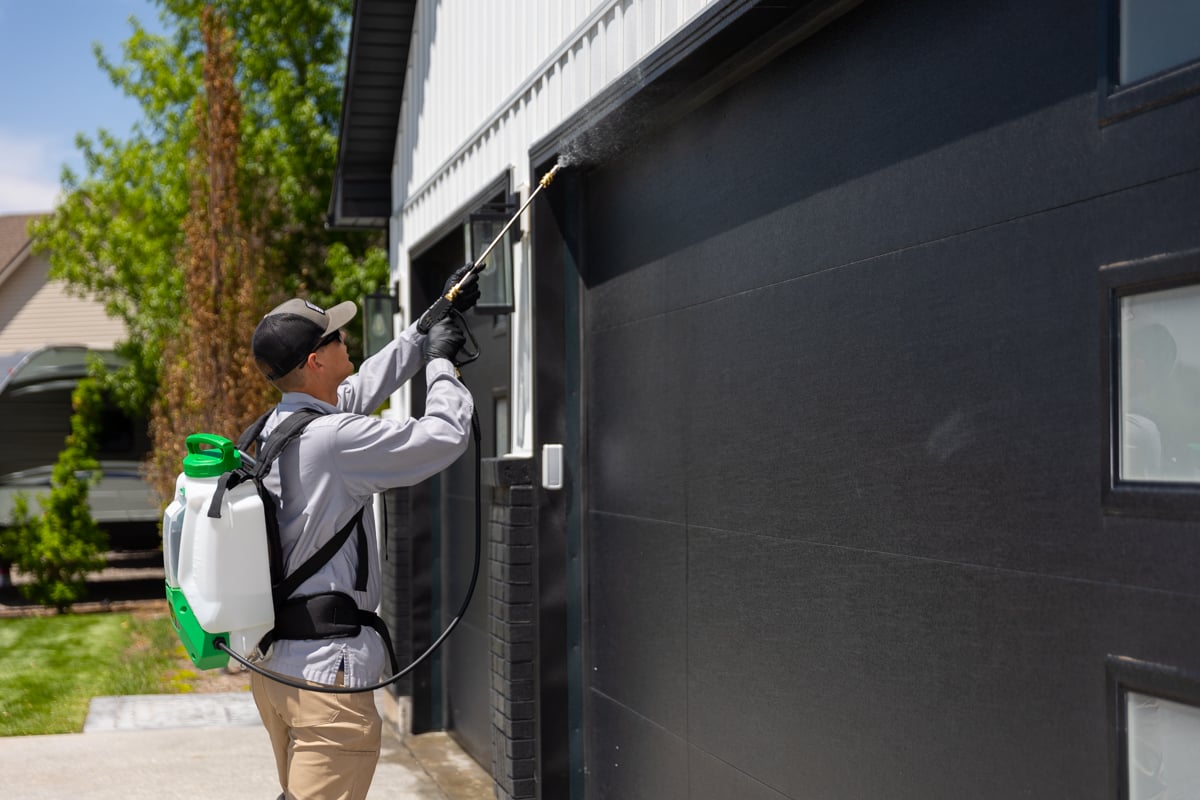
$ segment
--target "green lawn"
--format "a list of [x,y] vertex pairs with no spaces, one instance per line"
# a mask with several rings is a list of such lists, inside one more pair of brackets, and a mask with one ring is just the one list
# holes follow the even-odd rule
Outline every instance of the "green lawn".
[[189,691],[188,673],[179,669],[179,644],[166,616],[136,617],[122,612],[0,619],[0,735],[19,735],[81,732],[92,696]]

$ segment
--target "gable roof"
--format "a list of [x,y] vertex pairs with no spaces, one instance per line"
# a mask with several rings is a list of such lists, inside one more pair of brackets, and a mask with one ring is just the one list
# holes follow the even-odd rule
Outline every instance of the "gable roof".
[[103,303],[89,294],[85,296],[72,289],[65,280],[50,278],[51,266],[47,254],[34,253],[28,230],[29,223],[47,214],[21,214],[17,215],[0,215],[0,354],[27,351],[50,345],[85,345],[98,349],[108,349],[127,336],[124,321],[107,314]]
[[9,268],[14,265],[17,260],[27,255],[30,242],[30,237],[28,233],[28,225],[31,220],[45,216],[42,214],[0,215],[0,279],[9,272]]

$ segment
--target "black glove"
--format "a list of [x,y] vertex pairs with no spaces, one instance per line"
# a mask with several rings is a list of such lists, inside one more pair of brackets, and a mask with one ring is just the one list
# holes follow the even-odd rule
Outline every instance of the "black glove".
[[453,362],[466,341],[464,334],[457,324],[449,317],[434,324],[427,335],[424,347],[424,353],[426,362],[436,358],[445,358]]
[[[476,274],[464,285],[452,304],[454,309],[462,313],[467,311],[474,306],[480,297],[480,289],[478,283],[478,275]],[[466,264],[455,272],[447,281],[443,289],[442,295],[445,296],[472,268],[473,264]]]

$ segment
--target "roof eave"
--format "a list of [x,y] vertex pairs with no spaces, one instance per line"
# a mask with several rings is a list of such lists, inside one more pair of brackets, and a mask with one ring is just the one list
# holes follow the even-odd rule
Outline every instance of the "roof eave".
[[392,211],[391,176],[408,57],[416,11],[416,0],[356,0],[351,26],[334,183],[328,211],[327,226],[332,229],[377,229],[386,227]]

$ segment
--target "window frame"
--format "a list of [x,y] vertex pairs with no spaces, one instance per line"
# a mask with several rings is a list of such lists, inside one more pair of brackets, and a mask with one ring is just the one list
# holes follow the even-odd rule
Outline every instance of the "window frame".
[[1110,654],[1106,660],[1106,675],[1109,724],[1110,778],[1114,796],[1121,800],[1129,800],[1128,725],[1126,697],[1129,691],[1195,707],[1200,707],[1200,674],[1185,671],[1176,667],[1137,659],[1130,657]]
[[1105,514],[1189,520],[1200,519],[1200,483],[1156,481],[1124,481],[1120,477],[1121,439],[1121,347],[1120,334],[1121,300],[1126,297],[1200,284],[1200,249],[1158,255],[1138,260],[1113,263],[1100,267],[1101,371],[1104,420],[1102,426],[1102,507]]
[[1097,92],[1099,125],[1105,126],[1200,94],[1200,57],[1126,85],[1119,84],[1119,66],[1121,38],[1120,13],[1120,0],[1105,0],[1100,4],[1102,11],[1101,29],[1103,40],[1099,49],[1101,57]]

